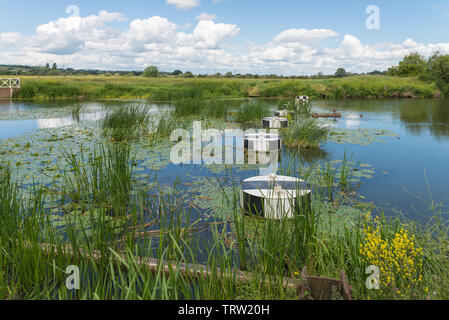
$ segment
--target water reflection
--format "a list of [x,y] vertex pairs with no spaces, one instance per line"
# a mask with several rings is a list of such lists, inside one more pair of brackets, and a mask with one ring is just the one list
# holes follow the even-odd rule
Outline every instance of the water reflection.
[[320,110],[331,110],[334,108],[342,112],[342,121],[344,121],[344,127],[350,129],[356,129],[369,123],[372,127],[373,122],[380,124],[399,122],[409,135],[418,136],[425,134],[429,134],[438,139],[447,139],[449,136],[449,99],[349,99],[336,101],[328,100],[312,102],[314,107]]

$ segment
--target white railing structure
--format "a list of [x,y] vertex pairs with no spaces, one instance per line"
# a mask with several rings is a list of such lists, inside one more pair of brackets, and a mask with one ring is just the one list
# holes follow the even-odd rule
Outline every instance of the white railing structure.
[[16,88],[20,88],[20,79],[16,78],[11,78],[1,79],[0,77],[0,88],[8,88],[12,89]]

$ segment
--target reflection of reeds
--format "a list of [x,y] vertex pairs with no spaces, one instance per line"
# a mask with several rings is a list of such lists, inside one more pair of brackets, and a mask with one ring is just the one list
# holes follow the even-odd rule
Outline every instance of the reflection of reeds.
[[71,115],[73,120],[77,122],[80,122],[81,117],[83,108],[84,106],[81,104],[74,104],[71,108]]

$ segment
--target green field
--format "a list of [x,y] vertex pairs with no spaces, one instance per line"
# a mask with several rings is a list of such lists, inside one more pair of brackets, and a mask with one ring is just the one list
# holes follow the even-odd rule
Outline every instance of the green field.
[[244,98],[252,96],[264,98],[294,97],[299,94],[307,95],[313,99],[325,98],[338,99],[342,98],[361,97],[406,97],[427,98],[438,96],[439,92],[433,83],[424,82],[414,78],[363,75],[343,78],[327,79],[227,79],[195,78],[191,79],[170,77],[150,78],[131,76],[69,76],[65,77],[37,76],[20,76],[22,89],[16,92],[14,98],[21,99],[142,99],[154,101],[169,101],[184,98],[199,98],[203,99],[218,98]]

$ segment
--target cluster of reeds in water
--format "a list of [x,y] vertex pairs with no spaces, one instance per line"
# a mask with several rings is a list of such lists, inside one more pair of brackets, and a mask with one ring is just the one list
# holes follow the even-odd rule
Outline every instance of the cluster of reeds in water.
[[[19,196],[20,185],[12,181],[10,165],[0,163],[0,285],[0,298],[15,299],[296,299],[295,287],[286,286],[285,277],[300,281],[300,271],[306,266],[309,274],[338,277],[340,270],[344,270],[357,298],[364,298],[370,294],[365,285],[365,266],[359,253],[364,218],[360,216],[354,225],[338,230],[333,228],[332,220],[323,227],[323,215],[331,215],[326,203],[350,188],[350,164],[344,160],[346,168],[338,174],[330,164],[316,177],[318,186],[313,191],[313,206],[300,207],[292,203],[295,213],[293,219],[259,221],[245,216],[238,207],[239,188],[235,185],[232,197],[228,199],[234,209],[229,220],[214,220],[207,223],[192,219],[192,209],[175,190],[171,195],[160,191],[156,177],[143,188],[133,187],[133,160],[130,150],[132,139],[148,125],[148,118],[139,109],[124,109],[113,113],[102,122],[105,134],[115,134],[116,127],[123,130],[114,141],[98,145],[95,151],[82,150],[77,155],[64,151],[60,172],[63,176],[63,183],[52,188],[34,185],[25,198]],[[432,275],[445,275],[448,263],[444,244],[448,243],[443,230],[434,237],[409,225],[426,251],[426,281],[436,287],[439,280]],[[307,181],[314,172],[301,166],[296,155],[281,168],[281,174],[300,176]],[[81,290],[68,290],[65,286],[67,275],[64,268],[74,264],[81,270]],[[385,220],[386,229],[392,233],[405,223]],[[197,233],[206,231],[211,235],[207,238],[199,237]],[[199,265],[205,265],[208,272],[198,272]],[[160,129],[160,136],[164,135],[164,129]]]

